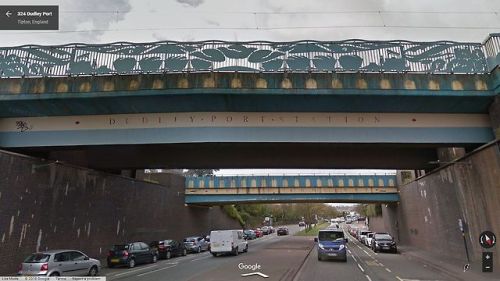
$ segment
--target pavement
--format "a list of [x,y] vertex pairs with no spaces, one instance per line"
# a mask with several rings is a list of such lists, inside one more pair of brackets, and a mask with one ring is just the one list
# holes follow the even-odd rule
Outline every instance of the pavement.
[[500,280],[500,268],[496,269],[494,267],[494,272],[488,273],[482,272],[482,266],[480,262],[471,263],[468,270],[464,272],[465,261],[442,256],[426,251],[411,247],[399,246],[399,251],[410,260],[414,260],[436,270],[449,277],[455,280],[466,281],[474,280],[475,281],[481,281]]

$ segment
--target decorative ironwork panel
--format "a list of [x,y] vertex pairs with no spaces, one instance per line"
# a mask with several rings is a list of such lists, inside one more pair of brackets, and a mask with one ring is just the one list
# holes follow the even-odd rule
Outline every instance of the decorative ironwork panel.
[[53,76],[130,74],[145,73],[202,72],[214,71],[227,72],[359,72],[413,72],[436,73],[486,73],[500,63],[500,34],[493,34],[485,43],[461,43],[448,41],[430,42],[350,40],[332,42],[316,41],[276,42],[226,42],[222,41],[180,42],[167,41],[152,43],[116,43],[101,45],[71,44],[59,46],[25,46],[0,48],[0,77],[30,77]]

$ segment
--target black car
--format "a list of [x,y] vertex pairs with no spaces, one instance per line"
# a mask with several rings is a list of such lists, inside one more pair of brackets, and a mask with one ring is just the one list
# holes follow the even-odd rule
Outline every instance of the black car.
[[133,243],[114,245],[108,253],[107,262],[108,267],[113,267],[119,265],[126,265],[131,268],[135,267],[135,265],[143,263],[155,263],[157,260],[157,255],[156,250],[150,248],[146,243],[142,242],[133,242]]
[[371,247],[374,252],[383,251],[387,251],[395,253],[397,253],[397,246],[392,236],[387,233],[375,233],[373,236]]
[[284,235],[288,235],[289,233],[289,231],[287,227],[279,227],[277,231],[277,235],[279,236]]
[[173,240],[160,240],[158,241],[154,241],[150,243],[150,247],[155,250],[158,256],[158,258],[165,259],[169,259],[176,256],[186,256],[187,254],[187,250],[183,243]]

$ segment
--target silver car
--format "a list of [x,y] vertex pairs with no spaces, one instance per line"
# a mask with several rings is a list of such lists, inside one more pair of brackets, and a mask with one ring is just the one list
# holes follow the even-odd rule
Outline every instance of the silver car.
[[200,253],[200,252],[209,250],[209,244],[204,237],[194,236],[196,237],[189,237],[184,239],[184,244],[187,251],[196,253]]
[[34,253],[25,259],[18,269],[18,275],[31,276],[84,276],[88,275],[93,276],[97,276],[101,268],[101,264],[99,260],[90,258],[82,252],[75,250],[53,250],[49,251]]

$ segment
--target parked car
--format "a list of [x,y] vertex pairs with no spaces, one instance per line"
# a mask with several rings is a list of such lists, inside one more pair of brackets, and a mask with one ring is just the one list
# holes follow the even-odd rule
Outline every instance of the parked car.
[[269,226],[269,234],[271,234],[275,232],[275,230],[273,226]]
[[347,260],[346,244],[348,240],[344,236],[344,232],[341,230],[335,230],[329,229],[327,230],[320,230],[318,233],[318,237],[315,238],[315,242],[319,243],[317,248],[318,260],[321,261],[324,259],[338,259],[342,261],[346,262]]
[[373,237],[375,233],[371,232],[372,233],[368,233],[364,241],[365,242],[364,244],[369,247],[371,247],[371,242],[372,244]]
[[242,230],[217,230],[215,231],[211,231],[211,246],[210,253],[215,257],[222,254],[228,254],[237,255],[241,252],[248,252],[248,242],[244,239]]
[[261,228],[261,229],[263,233],[263,235],[267,235],[271,233],[269,227],[265,226]]
[[387,233],[375,233],[373,237],[371,247],[374,252],[383,251],[390,251],[394,253],[397,253],[397,246],[392,236]]
[[261,229],[260,228],[256,228],[254,231],[256,235],[257,238],[259,238],[263,236],[263,233]]
[[299,222],[298,226],[301,227],[305,227],[306,226],[305,222],[301,221],[302,222]]
[[99,260],[91,258],[82,252],[77,250],[53,250],[35,253],[34,253],[27,257],[19,266],[17,273],[18,275],[41,276],[97,276],[101,268],[101,264]]
[[279,236],[282,235],[287,235],[289,234],[289,230],[288,228],[283,226],[284,227],[279,227],[277,231],[277,235]]
[[255,231],[248,229],[243,231],[243,235],[245,240],[252,240],[257,238]]
[[184,244],[188,252],[194,252],[199,253],[203,251],[208,251],[209,249],[209,242],[205,241],[205,237],[198,236],[194,236],[192,237],[188,237],[184,239]]
[[156,263],[158,258],[157,253],[155,249],[151,249],[146,243],[142,242],[132,242],[134,243],[122,244],[114,245],[108,253],[107,262],[108,267],[112,267],[122,265],[126,265],[130,268],[134,268],[137,264],[148,263]]
[[184,256],[187,254],[187,250],[183,243],[173,240],[161,240],[159,241],[154,241],[149,244],[149,245],[152,249],[156,251],[158,258],[162,259],[169,259],[176,256]]
[[371,231],[365,229],[362,229],[358,230],[358,232],[357,238],[360,242],[364,243],[364,239],[368,233],[371,233]]

